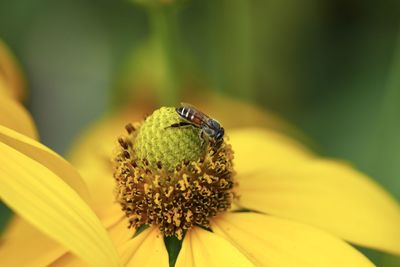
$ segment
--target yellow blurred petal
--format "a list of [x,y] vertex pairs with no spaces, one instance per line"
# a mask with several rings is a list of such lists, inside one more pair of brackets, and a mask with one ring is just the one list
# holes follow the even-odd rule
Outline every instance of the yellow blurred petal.
[[[109,205],[105,205],[101,208],[100,206],[94,207],[97,209],[92,208],[96,213],[97,217],[99,217],[103,224],[106,228],[113,226],[115,224],[123,218],[127,218],[125,217],[125,213],[121,210],[121,205],[115,201],[112,203],[107,204]],[[125,225],[128,225],[127,221]]]
[[27,267],[32,266],[46,266],[62,255],[66,252],[65,248],[49,238],[31,225],[27,223],[20,218],[15,218],[10,224],[4,236],[0,240],[0,266],[6,266],[10,267],[15,266],[23,266]]
[[230,131],[228,137],[228,142],[232,144],[235,160],[234,158],[235,169],[239,170],[242,172],[251,172],[257,168],[268,168],[268,166],[274,166],[283,162],[286,163],[309,160],[314,155],[305,147],[292,139],[273,131],[256,128],[245,128],[243,129]]
[[353,243],[394,253],[400,254],[400,208],[397,202],[378,185],[361,173],[342,163],[301,156],[296,145],[291,150],[289,145],[276,142],[276,149],[269,149],[265,145],[265,137],[252,135],[246,142],[242,134],[237,136],[232,135],[232,145],[235,152],[235,163],[240,194],[240,206],[291,219],[311,224],[333,233]]
[[[221,122],[225,129],[228,129],[240,127],[259,127],[271,129],[291,135],[303,140],[307,139],[304,135],[292,125],[291,125],[286,121],[269,111],[257,106],[252,103],[248,103],[219,93],[215,90],[202,90],[197,96],[193,91],[188,98],[188,103],[191,103],[207,114]],[[208,101],[204,101],[205,98]]]
[[[50,266],[54,267],[67,266],[88,266],[85,262],[71,253],[65,248],[56,242],[50,239],[45,235],[19,217],[15,217],[7,228],[0,241],[0,266]],[[121,246],[130,240],[135,235],[135,229],[127,229],[128,221],[125,216],[120,218],[117,222],[106,227],[115,246]],[[19,258],[15,255],[21,255],[21,251],[25,251]],[[102,221],[103,225],[110,222]]]
[[134,238],[122,245],[119,249],[123,266],[127,267],[134,266],[147,266],[168,267],[169,265],[168,254],[164,244],[163,237],[159,231],[157,227],[150,227],[144,231]]
[[40,143],[28,137],[18,133],[10,129],[0,125],[0,142],[1,142],[13,148],[28,157],[44,166],[56,175],[61,178],[69,185],[80,194],[81,197],[88,201],[88,191],[86,186],[79,174],[69,163],[56,153]]
[[37,140],[37,131],[31,116],[20,103],[13,99],[7,96],[0,95],[0,125],[10,128],[14,130],[30,137]]
[[45,266],[52,267],[71,267],[69,266],[78,267],[90,267],[90,265],[89,265],[81,260],[81,259],[70,253],[65,253],[67,254],[63,255],[53,262],[50,264]]
[[112,117],[103,119],[88,129],[79,139],[73,147],[68,157],[72,165],[79,171],[89,190],[92,207],[98,216],[106,227],[118,221],[121,217],[126,215],[121,210],[121,206],[116,202],[114,193],[115,183],[111,161],[114,149],[118,144],[118,137],[124,134],[126,124],[133,120],[137,120],[132,113],[128,112]]
[[83,259],[94,266],[119,266],[116,252],[105,230],[93,212],[74,190],[48,169],[34,160],[8,146],[4,143],[0,143],[0,196],[4,202],[23,218],[29,222],[51,238],[62,244]]
[[[128,222],[125,217],[121,219],[115,224],[109,227],[108,231],[113,241],[116,246],[120,246],[126,243],[134,236],[135,230],[127,228]],[[55,261],[49,266],[54,267],[71,266],[78,267],[82,266],[86,266],[88,265],[79,258],[72,254],[68,252]]]
[[0,96],[2,91],[20,101],[24,99],[26,95],[25,89],[26,83],[23,77],[22,72],[19,65],[9,49],[4,42],[0,40],[0,80],[5,86],[2,88],[0,85]]
[[128,229],[128,225],[129,225],[127,217],[123,217],[115,224],[108,228],[108,231],[112,239],[112,240],[117,247],[119,247],[124,244],[128,242],[133,237],[135,233],[135,229]]
[[108,205],[115,202],[114,190],[115,184],[111,162],[113,151],[117,144],[117,138],[125,133],[125,126],[130,120],[128,115],[121,115],[121,117],[117,116],[109,119],[104,119],[90,128],[87,132],[83,134],[73,147],[68,158],[71,163],[81,174],[88,188],[93,201],[93,205],[97,208],[102,209],[104,205]]
[[[254,265],[236,248],[224,239],[212,233],[197,227],[195,227],[188,231],[183,241],[182,247],[175,266],[180,267],[190,266],[195,267],[210,266],[208,267],[233,266],[238,266],[242,267]],[[246,242],[251,243],[252,241],[248,239]]]
[[115,180],[113,177],[113,170],[111,162],[113,156],[113,152],[118,145],[118,137],[126,134],[125,125],[131,122],[138,121],[144,118],[143,111],[140,110],[138,106],[134,106],[139,110],[124,110],[109,117],[105,117],[85,131],[75,143],[67,157],[73,166],[79,171],[89,190],[92,201],[90,202],[97,213],[101,213],[105,205],[108,206],[115,203],[115,194],[114,196]]
[[224,238],[230,242],[244,254],[257,266],[318,266],[331,267],[342,266],[374,266],[365,256],[343,241],[322,231],[309,226],[282,219],[275,218],[270,216],[252,213],[248,213],[228,213],[213,220],[212,224],[212,228],[215,234]]
[[5,97],[9,98],[14,99],[10,92],[10,88],[9,90],[8,88],[4,80],[4,79],[1,78],[1,75],[0,77],[0,96],[1,98]]

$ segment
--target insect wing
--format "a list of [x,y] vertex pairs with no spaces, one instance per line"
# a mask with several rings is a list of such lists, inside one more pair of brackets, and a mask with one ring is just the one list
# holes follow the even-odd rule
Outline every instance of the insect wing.
[[208,121],[211,119],[209,117],[194,106],[190,104],[186,103],[181,103],[182,107],[186,108],[190,110],[191,116],[187,119],[190,119],[191,122],[197,125],[202,125],[206,124],[209,125]]
[[180,103],[182,107],[185,107],[198,111],[198,107],[197,109],[194,105],[184,102],[182,102]]

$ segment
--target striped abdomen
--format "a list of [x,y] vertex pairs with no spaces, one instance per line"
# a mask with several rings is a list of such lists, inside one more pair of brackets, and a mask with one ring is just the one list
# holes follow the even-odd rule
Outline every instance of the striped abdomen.
[[177,113],[184,119],[196,125],[196,126],[200,126],[203,125],[204,121],[204,117],[205,115],[198,111],[192,108],[186,107],[180,107],[176,108]]

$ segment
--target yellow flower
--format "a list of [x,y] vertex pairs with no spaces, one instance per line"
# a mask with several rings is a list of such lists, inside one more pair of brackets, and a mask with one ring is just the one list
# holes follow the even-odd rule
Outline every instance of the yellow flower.
[[[211,219],[212,233],[196,226],[189,229],[183,240],[182,248],[177,259],[176,266],[287,266],[369,266],[373,265],[364,256],[341,239],[363,246],[379,249],[396,254],[400,254],[399,206],[389,195],[367,177],[344,163],[320,158],[295,141],[270,130],[253,128],[227,130],[235,156],[234,163],[240,198],[236,205],[247,212],[226,212]],[[117,203],[113,192],[115,184],[109,159],[115,143],[128,119],[127,113],[104,121],[92,129],[76,146],[70,156],[71,162],[80,172],[89,191],[91,207],[103,223],[118,250],[121,262],[125,266],[137,265],[148,266],[168,266],[168,255],[162,236],[157,226],[149,227],[132,239],[135,230],[127,229],[128,221]],[[19,152],[10,151],[1,147],[2,162],[1,177],[7,177],[11,188],[18,173],[21,182],[42,178],[52,189],[45,191],[39,187],[25,187],[15,194],[15,198],[8,202],[22,217],[26,212],[9,203],[21,203],[20,197],[25,194],[24,203],[34,203],[33,193],[41,189],[42,204],[59,202],[58,194],[71,201],[78,199],[60,180],[69,178],[68,183],[79,192],[84,186],[76,184],[78,175],[69,175],[74,170],[59,157],[26,137],[1,127],[0,140]],[[95,266],[100,266],[90,259],[98,256],[85,244],[81,244],[81,239],[94,241],[95,236],[81,229],[68,246],[65,240],[68,236],[62,228],[58,229],[59,236],[48,235],[64,245],[60,245],[47,237],[48,233],[39,224],[35,224],[44,234],[17,218],[6,233],[0,252],[0,266],[29,266],[32,262],[39,266],[78,266],[83,264],[79,258],[74,256],[69,250]],[[73,218],[85,217],[91,210],[78,210],[79,204],[75,210],[64,209],[65,216],[60,218],[73,225]],[[42,159],[41,155],[52,155],[52,161]],[[35,170],[32,162],[39,162],[42,168]],[[17,172],[22,165],[27,171],[23,173]],[[15,153],[21,156],[11,160]],[[41,148],[39,157],[37,146]]]
[[[399,206],[389,195],[370,179],[347,164],[318,157],[299,143],[274,131],[260,128],[227,129],[229,141],[235,154],[234,166],[238,183],[236,194],[240,196],[231,210],[221,211],[217,216],[208,218],[211,232],[196,226],[190,227],[183,239],[175,266],[373,266],[371,262],[343,240],[362,246],[373,248],[400,255],[400,215]],[[156,224],[135,235],[135,230],[127,228],[129,221],[114,197],[115,183],[110,159],[112,151],[124,125],[133,118],[131,113],[119,114],[101,122],[82,138],[69,157],[73,167],[64,159],[35,140],[36,131],[28,113],[8,93],[11,87],[0,90],[0,98],[6,108],[0,110],[0,196],[20,217],[15,218],[0,242],[0,266],[82,266],[86,264],[97,266],[168,266],[169,260],[162,233]]]

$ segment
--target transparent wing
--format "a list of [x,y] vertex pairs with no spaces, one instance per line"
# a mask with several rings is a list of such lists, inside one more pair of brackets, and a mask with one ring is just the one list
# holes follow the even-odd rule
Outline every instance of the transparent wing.
[[180,103],[182,107],[187,107],[199,112],[199,109],[193,105],[189,103],[183,102]]
[[193,110],[198,118],[205,123],[209,124],[209,122],[211,119],[211,118],[198,109],[198,108],[191,104],[183,102],[181,102],[181,106],[189,108]]

